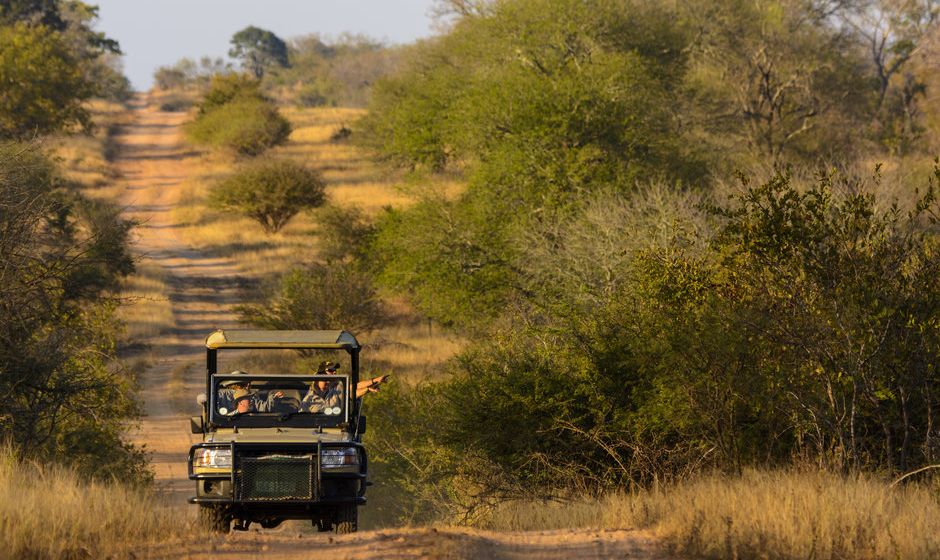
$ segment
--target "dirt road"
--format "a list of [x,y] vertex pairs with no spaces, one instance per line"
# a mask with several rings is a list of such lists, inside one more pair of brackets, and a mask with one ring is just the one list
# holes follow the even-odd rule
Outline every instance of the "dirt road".
[[[119,155],[115,163],[124,183],[120,202],[129,216],[141,222],[135,231],[135,250],[144,260],[162,267],[166,274],[174,323],[172,328],[148,341],[153,355],[150,366],[141,376],[145,415],[141,428],[131,439],[146,444],[152,455],[157,484],[183,516],[192,517],[195,511],[184,500],[194,488],[186,476],[186,455],[194,437],[190,434],[188,417],[172,404],[170,385],[172,373],[186,371],[184,379],[188,394],[195,395],[204,379],[202,340],[210,330],[237,326],[230,306],[237,301],[239,288],[245,282],[237,263],[229,259],[211,257],[188,248],[180,239],[172,210],[180,198],[182,184],[188,177],[186,146],[181,142],[180,127],[186,115],[159,111],[140,96],[132,102],[134,122],[118,135]],[[300,530],[296,524],[286,524],[276,531],[237,533],[192,546],[169,545],[147,551],[146,556],[182,558],[472,558],[660,558],[647,534],[624,531],[565,531],[530,533],[491,533],[461,529],[409,529],[370,531],[337,537]]]

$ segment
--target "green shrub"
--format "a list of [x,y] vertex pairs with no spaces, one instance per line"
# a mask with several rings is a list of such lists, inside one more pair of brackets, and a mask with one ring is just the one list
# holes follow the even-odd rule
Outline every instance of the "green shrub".
[[222,74],[213,76],[208,90],[199,104],[199,116],[204,115],[227,104],[240,100],[266,101],[265,97],[261,94],[259,81],[245,74]]
[[291,125],[277,110],[273,105],[263,101],[244,99],[225,104],[199,117],[187,125],[186,131],[191,141],[198,144],[231,150],[242,156],[257,156],[271,147],[285,143],[291,132]]
[[241,306],[237,308],[244,322],[267,329],[291,329],[314,330],[342,328],[356,333],[375,329],[385,321],[387,313],[373,285],[371,277],[354,265],[343,263],[327,265],[316,264],[303,268],[294,269],[282,277],[276,288],[263,304]]
[[[320,174],[301,165],[287,160],[261,160],[244,165],[229,177],[219,182],[210,194],[210,202],[217,208],[234,211],[250,217],[260,224],[266,233],[275,233],[300,211],[322,205],[325,200],[325,184]],[[225,109],[214,112],[220,114]]]

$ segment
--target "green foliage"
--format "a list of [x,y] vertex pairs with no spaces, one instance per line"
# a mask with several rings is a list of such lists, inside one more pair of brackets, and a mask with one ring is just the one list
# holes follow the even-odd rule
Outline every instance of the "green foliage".
[[[250,162],[240,167],[230,176],[220,181],[213,189],[210,196],[211,203],[219,208],[240,213],[250,217],[258,222],[266,233],[276,233],[294,216],[301,211],[323,205],[325,184],[319,173],[289,160],[268,159]],[[237,104],[226,106],[238,108]]]
[[498,213],[500,209],[496,204],[490,205],[480,197],[458,202],[429,198],[405,210],[388,210],[379,222],[371,258],[381,284],[406,290],[417,307],[444,325],[468,328],[497,314],[514,294],[514,258],[520,255],[498,222],[506,218]]
[[254,101],[261,102],[266,101],[260,90],[260,81],[245,74],[230,73],[232,74],[218,74],[211,77],[209,88],[199,104],[199,116],[205,115],[227,104],[239,101]]
[[376,292],[370,276],[350,263],[335,263],[326,265],[316,264],[292,270],[281,278],[275,290],[260,304],[238,306],[242,321],[262,328],[314,330],[343,329],[358,333],[370,331],[385,323],[387,313]]
[[118,288],[118,281],[134,269],[127,250],[129,224],[120,219],[118,210],[83,199],[60,180],[53,163],[31,148],[8,144],[0,150],[0,203],[6,209],[0,218],[4,238],[0,248],[0,273],[5,279],[0,291],[0,390],[4,397],[0,410],[0,432],[25,455],[75,465],[85,474],[106,477],[117,475],[134,479],[146,476],[142,453],[121,441],[127,421],[138,414],[132,378],[115,364],[115,343],[118,326],[107,293]]
[[228,103],[217,109],[200,116],[186,127],[187,135],[194,143],[232,151],[236,154],[250,157],[260,155],[271,147],[285,143],[291,132],[290,123],[269,103],[250,100],[241,100]]
[[[807,190],[796,189],[787,175],[779,175],[764,184],[746,187],[740,199],[714,209],[721,226],[714,236],[692,244],[682,242],[633,251],[616,289],[586,308],[571,304],[576,295],[495,324],[487,338],[469,348],[454,363],[454,377],[441,387],[440,410],[444,418],[434,440],[447,450],[468,449],[503,475],[473,480],[488,492],[507,496],[539,489],[599,488],[679,475],[706,466],[733,469],[748,465],[784,463],[799,457],[846,469],[879,468],[904,471],[937,461],[935,436],[929,428],[936,406],[933,396],[940,381],[935,363],[940,352],[940,261],[935,226],[938,207],[932,186],[912,213],[878,207],[865,186],[822,178]],[[506,425],[525,427],[532,437],[521,438]],[[564,283],[558,292],[576,289]]]
[[369,249],[373,242],[376,232],[376,225],[366,219],[362,211],[355,207],[324,206],[317,214],[317,221],[319,228],[317,233],[320,243],[320,255],[326,263],[357,263],[362,262],[368,257]]
[[[465,186],[457,195],[417,186],[418,203],[380,216],[369,253],[354,258],[371,264],[380,284],[405,294],[420,311],[468,336],[474,342],[446,367],[446,380],[383,396],[374,462],[416,508],[396,512],[407,520],[428,512],[470,515],[503,498],[559,497],[680,478],[704,469],[736,471],[746,466],[809,463],[845,471],[905,471],[936,462],[937,360],[940,349],[936,178],[926,193],[913,194],[914,159],[897,161],[890,180],[851,181],[836,173],[806,179],[821,161],[841,170],[879,157],[881,146],[904,154],[926,149],[918,139],[929,130],[935,53],[927,39],[936,15],[928,5],[879,3],[696,1],[673,4],[624,1],[510,0],[495,2],[444,2],[455,14],[446,33],[405,50],[401,69],[376,85],[369,114],[358,123],[355,138],[382,161],[409,171],[414,185],[430,174],[443,174]],[[730,186],[731,171],[743,167],[764,179]],[[777,171],[797,162],[795,176]]]
[[5,24],[13,24],[19,22],[45,26],[52,30],[61,31],[65,30],[66,23],[62,16],[60,9],[60,4],[58,0],[8,0],[0,4],[0,20]]
[[5,88],[4,95],[0,97],[0,137],[21,138],[52,132],[75,125],[90,126],[89,115],[81,104],[94,94],[94,86],[85,77],[76,59],[72,55],[60,35],[43,27],[32,27],[19,23],[14,25],[0,27],[0,83],[17,85]]
[[686,87],[690,95],[687,118],[713,143],[727,143],[729,138],[735,138],[735,156],[756,155],[771,161],[803,161],[823,158],[840,160],[860,149],[859,133],[868,127],[873,116],[874,84],[867,72],[866,61],[843,29],[833,25],[830,12],[787,0],[758,3],[734,0],[723,2],[704,0],[683,3],[679,13],[703,33],[691,50],[691,66]]
[[251,77],[241,74],[214,75],[210,88],[199,103],[199,110],[195,119],[186,125],[186,134],[192,142],[210,147],[229,150],[241,156],[256,156],[287,141],[291,131],[290,122],[279,113],[276,106],[261,94],[260,83]]
[[285,67],[289,66],[287,44],[272,32],[253,26],[249,26],[234,34],[231,40],[232,47],[229,53],[230,57],[241,60],[243,68],[259,79],[264,75],[266,70],[272,67]]
[[388,161],[419,171],[461,170],[468,178],[468,189],[455,201],[432,195],[416,207],[390,215],[379,230],[377,252],[388,266],[379,276],[386,285],[406,290],[420,308],[440,322],[468,328],[483,323],[524,295],[520,288],[529,257],[520,237],[547,224],[567,221],[579,199],[602,190],[623,194],[634,189],[637,180],[661,177],[670,181],[694,181],[705,172],[695,146],[683,141],[683,133],[673,109],[677,102],[689,37],[666,11],[646,4],[612,0],[588,5],[570,0],[544,0],[536,2],[500,2],[482,15],[464,17],[448,35],[419,47],[403,71],[377,87],[370,113],[360,123],[362,141]]
[[280,114],[275,105],[261,94],[259,81],[243,74],[221,74],[213,77],[210,88],[199,103],[196,118],[185,126],[187,137],[194,143],[231,151],[238,155],[251,157],[259,155],[268,149],[286,142],[291,132],[290,123]]
[[373,84],[382,77],[390,73],[396,66],[403,48],[388,46],[364,36],[345,33],[334,39],[328,39],[315,34],[292,39],[288,46],[289,66],[264,74],[264,81],[267,88],[275,90],[279,99],[291,99],[301,106],[326,106],[363,107],[367,105]]

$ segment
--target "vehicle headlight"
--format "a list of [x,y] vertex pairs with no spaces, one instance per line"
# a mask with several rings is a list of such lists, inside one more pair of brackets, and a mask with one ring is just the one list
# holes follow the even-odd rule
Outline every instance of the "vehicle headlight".
[[321,468],[338,468],[348,466],[355,466],[359,465],[359,457],[357,449],[353,447],[339,448],[332,447],[321,449]]
[[195,453],[194,460],[194,467],[213,468],[232,468],[232,452],[230,448],[202,448]]

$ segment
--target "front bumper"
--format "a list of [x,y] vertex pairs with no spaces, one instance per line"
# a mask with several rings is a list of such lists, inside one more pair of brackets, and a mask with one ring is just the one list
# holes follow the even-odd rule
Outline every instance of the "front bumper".
[[[365,450],[361,444],[353,442],[327,443],[323,442],[298,444],[225,442],[196,444],[190,449],[188,461],[189,478],[197,482],[196,495],[188,499],[189,503],[235,506],[260,510],[307,511],[316,506],[351,505],[362,505],[366,503],[365,496],[368,460]],[[250,463],[251,459],[269,455],[310,457],[309,474],[309,484],[301,495],[293,495],[289,497],[269,497],[250,495],[246,490],[244,464]],[[231,471],[194,472],[194,456],[197,451],[206,448],[230,448],[233,465]],[[323,450],[331,447],[355,447],[359,452],[359,465],[334,470],[320,467]]]

